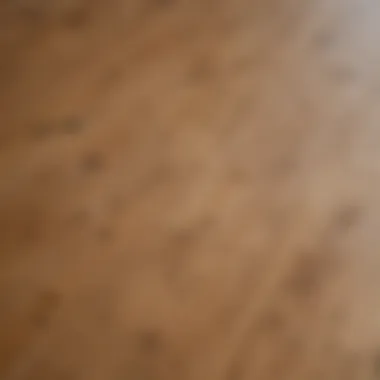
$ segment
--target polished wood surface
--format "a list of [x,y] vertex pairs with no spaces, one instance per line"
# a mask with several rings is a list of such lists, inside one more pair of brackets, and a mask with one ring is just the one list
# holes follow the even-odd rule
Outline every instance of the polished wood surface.
[[372,380],[380,378],[380,2],[372,0],[61,0],[0,1],[0,379],[9,380]]

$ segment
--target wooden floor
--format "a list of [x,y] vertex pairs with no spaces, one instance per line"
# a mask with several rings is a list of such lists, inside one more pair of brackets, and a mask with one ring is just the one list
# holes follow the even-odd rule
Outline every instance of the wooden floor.
[[380,380],[380,1],[373,0],[6,0],[0,2],[0,380]]

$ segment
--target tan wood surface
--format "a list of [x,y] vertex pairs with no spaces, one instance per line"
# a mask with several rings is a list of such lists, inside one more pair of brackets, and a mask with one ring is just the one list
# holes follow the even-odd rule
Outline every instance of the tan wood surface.
[[380,1],[367,0],[1,0],[0,9],[0,380],[380,380]]

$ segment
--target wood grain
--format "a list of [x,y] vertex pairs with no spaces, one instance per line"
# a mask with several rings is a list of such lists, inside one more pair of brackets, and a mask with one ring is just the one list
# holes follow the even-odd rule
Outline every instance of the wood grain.
[[0,379],[11,380],[379,380],[380,312],[379,286],[380,248],[380,127],[380,56],[379,33],[380,3],[370,0],[92,0],[21,0],[0,2]]

